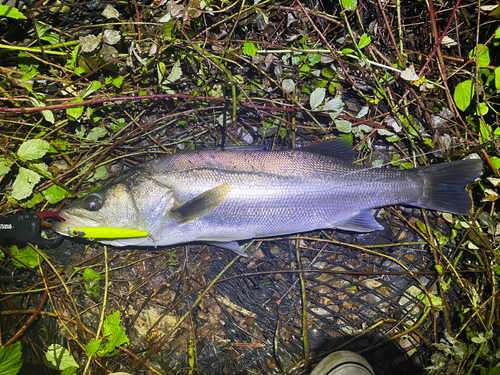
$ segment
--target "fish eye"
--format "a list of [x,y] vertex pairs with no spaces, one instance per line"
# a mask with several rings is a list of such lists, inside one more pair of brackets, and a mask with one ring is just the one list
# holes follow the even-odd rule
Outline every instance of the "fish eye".
[[91,194],[84,199],[84,208],[90,211],[95,211],[99,210],[102,206],[102,199],[99,195],[95,194]]

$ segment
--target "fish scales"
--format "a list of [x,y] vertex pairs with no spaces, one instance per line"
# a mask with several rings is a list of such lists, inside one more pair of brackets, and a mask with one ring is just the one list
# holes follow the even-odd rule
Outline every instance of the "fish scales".
[[[352,159],[346,156],[349,148],[340,142],[325,142],[318,147],[281,151],[203,151],[173,155],[157,159],[133,169],[107,184],[99,191],[72,203],[59,214],[68,221],[57,227],[62,234],[74,225],[109,226],[146,230],[150,235],[146,238],[99,240],[114,245],[160,246],[199,241],[211,243],[237,250],[235,241],[253,238],[285,235],[326,228],[336,228],[357,231],[370,231],[382,228],[372,216],[371,209],[388,205],[403,204],[463,214],[471,207],[471,201],[464,189],[465,185],[472,182],[482,171],[481,159],[459,161],[403,171],[383,168],[363,168],[352,163]],[[94,211],[94,202],[100,207]]]

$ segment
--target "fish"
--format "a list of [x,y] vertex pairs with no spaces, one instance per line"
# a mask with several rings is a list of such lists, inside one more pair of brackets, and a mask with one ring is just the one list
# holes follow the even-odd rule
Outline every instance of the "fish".
[[148,246],[153,247],[202,242],[233,250],[240,255],[246,256],[237,242],[257,238],[274,237],[330,228],[356,232],[368,232],[384,229],[373,216],[373,209],[393,205],[405,205],[466,216],[473,204],[465,187],[479,177],[483,168],[482,159],[467,159],[404,170],[393,168],[367,168],[354,164],[355,155],[349,142],[339,139],[304,147],[280,151],[208,150],[174,154],[155,159],[128,170],[99,189],[68,204],[58,214],[66,221],[52,225],[59,234],[69,235],[73,229],[84,227],[103,227],[126,228],[147,231],[147,237],[129,238],[95,238],[100,243],[115,246]]

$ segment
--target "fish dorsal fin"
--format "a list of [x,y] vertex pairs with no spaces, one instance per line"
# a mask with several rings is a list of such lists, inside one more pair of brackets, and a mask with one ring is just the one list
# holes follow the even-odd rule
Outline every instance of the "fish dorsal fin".
[[352,150],[352,146],[347,140],[340,138],[337,139],[312,145],[297,149],[295,150],[305,151],[322,155],[333,157],[341,160],[354,162],[356,155]]
[[337,229],[341,229],[350,231],[363,232],[370,232],[376,230],[380,230],[384,229],[375,219],[370,210],[358,212],[357,214],[346,221],[336,226]]
[[218,186],[201,194],[179,206],[175,207],[169,214],[180,224],[184,224],[204,216],[215,209],[224,202],[231,189],[231,185],[229,183],[225,183]]

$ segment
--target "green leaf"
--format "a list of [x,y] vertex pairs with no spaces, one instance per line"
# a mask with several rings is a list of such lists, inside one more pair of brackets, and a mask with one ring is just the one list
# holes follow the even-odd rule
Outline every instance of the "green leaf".
[[38,159],[42,157],[46,154],[49,149],[50,145],[47,141],[39,139],[33,139],[25,142],[20,146],[17,155],[22,158],[27,160],[31,160]]
[[69,367],[62,371],[61,375],[77,375],[76,369],[78,368],[73,367]]
[[340,96],[338,95],[331,99],[324,105],[322,110],[326,112],[337,112],[341,111],[344,107],[344,103],[342,101]]
[[492,269],[496,274],[500,276],[500,265],[496,264],[498,265],[495,265]]
[[429,298],[430,297],[432,304],[436,310],[441,310],[443,306],[443,302],[441,297],[439,296],[434,292],[429,292],[429,296],[422,294],[417,297],[418,299],[422,300],[423,304],[427,307],[431,307],[430,306]]
[[83,275],[84,281],[87,281],[93,279],[97,281],[100,281],[102,278],[101,274],[97,272],[90,268],[86,268]]
[[0,375],[16,375],[20,370],[23,363],[22,357],[22,348],[21,343],[22,342],[18,341],[6,348],[4,346],[0,346]]
[[335,124],[338,130],[343,133],[350,133],[352,130],[352,125],[349,121],[345,120],[335,120]]
[[122,86],[124,78],[123,76],[119,76],[119,77],[112,79],[111,84],[117,88],[120,88]]
[[21,204],[22,207],[32,208],[39,203],[43,202],[44,200],[44,196],[40,193],[34,193],[32,197],[29,201],[22,203]]
[[98,139],[108,135],[108,131],[105,128],[101,127],[94,127],[91,132],[87,135],[86,139],[91,140],[98,140]]
[[359,41],[358,46],[361,49],[367,46],[371,43],[371,37],[367,34],[366,33],[362,35]]
[[17,8],[5,5],[0,5],[0,17],[6,17],[16,19],[26,19],[28,18],[24,16],[24,14],[20,12]]
[[352,11],[356,9],[357,5],[357,0],[341,0],[342,5],[345,9],[350,10]]
[[440,265],[435,265],[435,267],[439,275],[443,275],[443,267]]
[[[83,113],[84,109],[84,106],[76,106],[78,107],[67,108],[66,111],[67,115],[69,116],[71,120],[75,121],[81,117]],[[69,103],[76,103],[83,102],[83,98],[78,98]]]
[[[85,180],[85,181],[89,182],[93,182],[98,181],[103,178],[107,175],[107,170],[105,166],[100,166],[94,170],[90,173],[89,174]],[[89,163],[83,167],[82,170],[83,173],[93,164]]]
[[495,88],[498,90],[500,90],[500,67],[498,67],[494,70],[495,84]]
[[38,266],[37,252],[29,245],[22,249],[18,249],[18,247],[14,245],[11,250],[12,254],[16,259],[13,259],[13,264],[19,267],[24,268],[26,267],[19,262],[22,262],[30,268],[34,268]]
[[42,192],[45,197],[45,198],[50,204],[54,204],[59,202],[65,198],[68,193],[66,190],[56,185],[53,185],[47,189]]
[[480,335],[476,337],[472,337],[471,340],[474,343],[479,344],[487,342],[487,340],[482,334],[478,334]]
[[34,77],[39,74],[39,72],[34,66],[30,66],[29,70],[25,73],[21,79],[22,82],[26,82],[31,80]]
[[330,69],[325,67],[321,71],[321,73],[325,78],[330,79],[334,77],[335,77],[336,72]]
[[21,200],[26,198],[32,194],[34,186],[40,181],[41,177],[38,173],[22,167],[19,169],[19,173],[14,182],[12,186],[12,192],[11,196],[17,200]]
[[483,115],[483,116],[487,114],[489,110],[489,108],[486,103],[482,102],[483,103],[479,103],[479,105],[477,109],[476,110],[476,115],[480,115],[479,114]]
[[[120,326],[121,321],[120,318],[120,311],[115,311],[114,313],[106,317],[103,326],[103,335],[107,340],[107,342],[103,342],[98,340],[95,341],[101,343],[97,352],[97,355],[101,357],[107,357],[115,355],[117,351],[116,348],[125,344],[129,344],[129,340],[125,332],[124,328]],[[86,352],[92,353],[95,349],[96,344],[92,343],[90,346],[90,343],[86,345]]]
[[500,158],[495,156],[491,157],[490,156],[490,160],[496,169],[500,169]]
[[9,159],[2,155],[0,157],[0,176],[3,175],[7,174],[10,170],[13,163],[13,161]]
[[308,62],[309,60],[310,65],[314,65],[320,62],[321,60],[321,55],[315,54],[309,54],[307,58]]
[[454,92],[454,99],[455,103],[460,110],[465,111],[469,106],[474,95],[474,87],[473,80],[469,79],[458,84]]
[[177,60],[174,64],[173,68],[165,82],[166,83],[172,83],[178,81],[182,76],[182,71],[180,63],[180,60]]
[[84,98],[90,95],[94,92],[100,89],[102,86],[101,82],[97,81],[93,81],[92,83],[87,89],[83,96],[83,98]]
[[312,110],[314,110],[320,106],[322,104],[325,97],[326,89],[324,88],[316,88],[313,92],[310,97],[310,105]]
[[100,293],[100,281],[102,280],[102,276],[100,274],[93,270],[89,268],[87,268],[84,272],[84,280],[86,281],[85,288],[89,294],[93,296],[94,298],[98,298]]
[[[478,44],[477,48],[474,48],[471,52],[470,50],[469,56],[471,59],[477,57],[478,65],[480,68],[489,66],[490,62],[489,50],[487,46],[485,46],[482,44]],[[478,55],[477,56],[477,51],[480,51]]]
[[101,345],[102,341],[102,339],[100,339],[92,338],[85,346],[85,352],[88,357],[89,357],[95,354],[99,349]]
[[255,56],[257,52],[258,49],[256,44],[248,42],[245,42],[243,48],[243,53],[251,57]]
[[500,367],[493,367],[488,373],[487,375],[500,375]]
[[55,122],[55,120],[53,112],[50,110],[43,110],[41,111],[42,115],[46,121],[52,124],[56,123]]
[[44,357],[44,363],[50,368],[57,370],[64,370],[70,367],[79,368],[79,365],[69,351],[64,347],[58,344],[51,344],[47,349],[47,351]]
[[283,80],[282,85],[283,89],[289,93],[294,93],[295,91],[295,82],[291,79],[288,78]]
[[350,53],[356,52],[353,49],[349,48],[345,48],[341,50],[341,53],[345,55],[352,54]]

